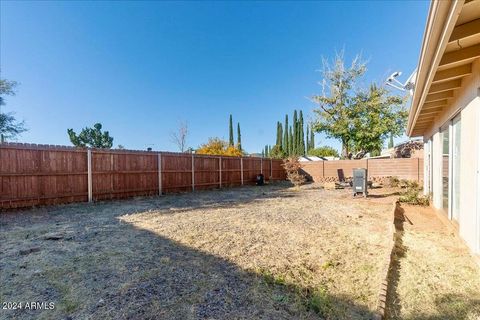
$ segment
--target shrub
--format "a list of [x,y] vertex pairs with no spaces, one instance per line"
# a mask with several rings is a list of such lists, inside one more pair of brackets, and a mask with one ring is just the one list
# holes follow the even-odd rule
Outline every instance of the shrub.
[[400,182],[399,178],[395,176],[391,177],[389,177],[388,180],[388,185],[391,187],[398,187]]
[[335,149],[329,146],[324,146],[317,148],[308,150],[307,153],[307,155],[322,157],[332,156],[335,157],[339,157],[338,151]]
[[229,146],[227,142],[219,138],[209,138],[208,142],[200,146],[196,153],[198,154],[215,155],[238,156],[242,156],[243,152],[239,149],[233,146]]
[[425,206],[429,205],[429,197],[420,194],[422,188],[420,187],[416,181],[405,181],[405,186],[406,184],[405,190],[399,198],[399,202],[408,203],[408,204]]
[[287,175],[287,179],[291,182],[297,187],[304,183],[306,180],[305,176],[300,173],[299,171],[301,170],[302,166],[299,161],[297,157],[289,157],[289,158],[283,160],[283,167],[285,168]]

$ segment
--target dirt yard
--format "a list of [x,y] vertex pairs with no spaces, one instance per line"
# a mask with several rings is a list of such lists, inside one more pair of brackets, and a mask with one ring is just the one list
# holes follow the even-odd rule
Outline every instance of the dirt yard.
[[[303,186],[299,191],[281,184],[264,187],[248,187],[91,204],[77,204],[1,213],[0,301],[16,303],[17,310],[1,310],[0,319],[28,319],[33,317],[42,319],[249,319],[253,318],[276,319],[370,319],[375,310],[378,291],[390,234],[392,197],[378,195],[368,199],[353,199],[348,190],[327,191],[312,185]],[[26,302],[54,302],[53,310],[26,310]]]

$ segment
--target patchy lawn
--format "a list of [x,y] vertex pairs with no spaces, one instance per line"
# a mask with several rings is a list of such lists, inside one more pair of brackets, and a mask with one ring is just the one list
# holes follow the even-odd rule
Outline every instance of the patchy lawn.
[[249,187],[91,204],[79,204],[42,208],[1,214],[0,300],[13,302],[42,301],[55,303],[54,310],[1,310],[0,318],[24,319],[33,317],[46,319],[57,318],[135,319],[144,318],[187,319],[261,318],[276,319],[313,319],[321,317],[332,319],[370,319],[375,308],[384,260],[390,249],[388,245],[392,198],[353,199],[348,190],[325,191],[309,184],[296,191],[282,184],[262,187]]
[[395,255],[394,272],[391,281],[393,290],[389,294],[389,302],[387,310],[390,319],[463,319],[476,320],[480,319],[480,268],[474,261],[468,250],[458,237],[454,235],[429,207],[403,205],[397,212],[397,217],[400,216],[400,227],[404,230],[398,234],[399,243]]

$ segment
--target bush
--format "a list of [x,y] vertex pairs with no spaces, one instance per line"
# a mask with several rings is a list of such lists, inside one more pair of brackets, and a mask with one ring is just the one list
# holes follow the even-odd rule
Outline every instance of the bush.
[[339,157],[338,151],[335,149],[331,147],[327,146],[317,148],[308,150],[307,155],[313,156],[324,157],[332,156],[335,157]]
[[391,187],[398,187],[400,182],[399,178],[395,176],[391,177],[389,177],[388,180],[388,185]]
[[234,146],[229,146],[227,142],[219,138],[209,138],[208,142],[200,146],[196,153],[198,154],[213,155],[237,156],[242,156],[243,152],[238,148]]
[[299,161],[297,157],[290,157],[286,159],[284,159],[283,167],[285,168],[287,175],[287,179],[291,182],[297,187],[304,183],[306,180],[305,176],[299,173],[300,169],[301,171],[302,166]]
[[408,204],[417,205],[428,206],[429,204],[429,197],[420,194],[422,188],[420,187],[416,181],[410,181],[404,180],[406,181],[402,181],[405,185],[405,190],[399,198],[399,202],[408,203]]

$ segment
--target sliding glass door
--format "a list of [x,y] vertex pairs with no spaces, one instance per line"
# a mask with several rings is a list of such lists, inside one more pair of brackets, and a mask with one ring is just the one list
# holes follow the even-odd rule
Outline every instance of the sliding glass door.
[[442,150],[441,167],[441,172],[442,208],[445,214],[449,213],[448,209],[449,207],[449,185],[450,187],[449,178],[449,173],[450,151],[449,153],[450,147],[449,131],[450,127],[449,124],[442,128],[441,131]]

